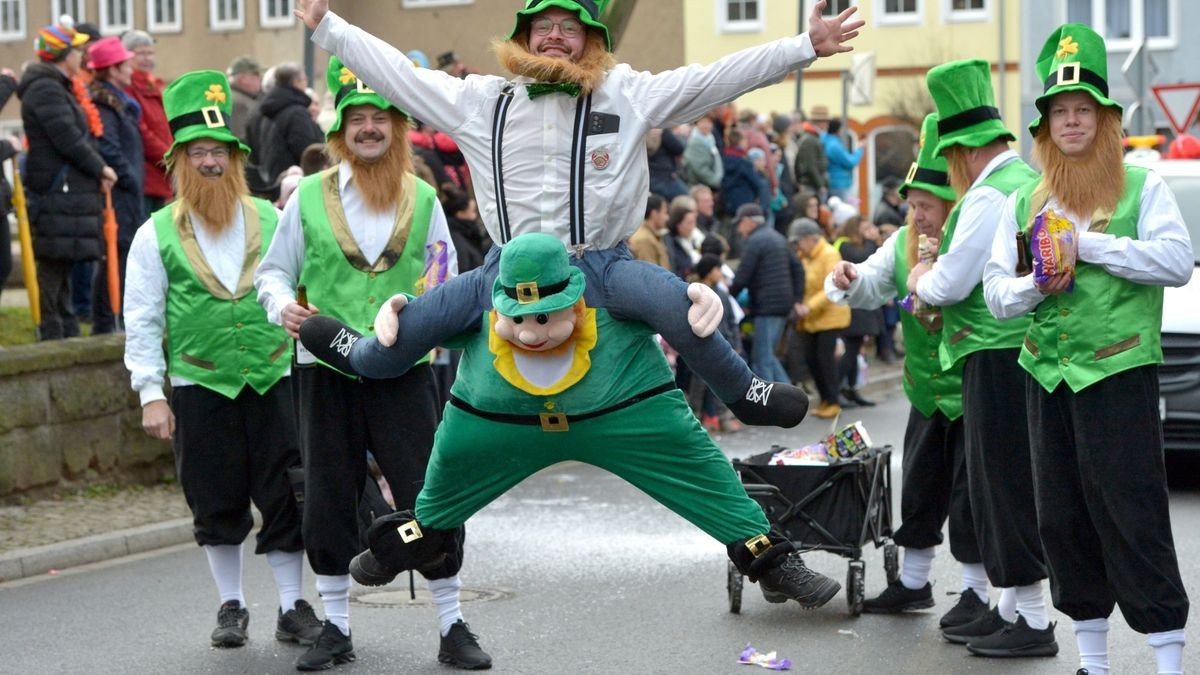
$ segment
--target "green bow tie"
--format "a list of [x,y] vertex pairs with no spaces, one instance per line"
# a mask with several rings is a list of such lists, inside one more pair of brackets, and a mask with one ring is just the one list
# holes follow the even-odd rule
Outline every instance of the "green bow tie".
[[527,91],[528,95],[531,100],[543,95],[559,92],[567,94],[572,97],[578,97],[582,90],[579,84],[567,82],[553,83],[542,83],[539,82],[527,84]]

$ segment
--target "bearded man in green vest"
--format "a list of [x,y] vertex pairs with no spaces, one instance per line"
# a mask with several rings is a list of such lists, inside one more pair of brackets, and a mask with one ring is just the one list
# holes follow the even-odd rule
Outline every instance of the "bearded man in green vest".
[[[322,630],[310,604],[301,598],[303,559],[300,516],[286,472],[300,460],[289,374],[291,343],[282,329],[272,325],[257,302],[251,276],[274,233],[279,213],[267,202],[249,197],[242,167],[249,150],[229,131],[231,93],[223,73],[199,70],[179,77],[164,92],[163,104],[175,140],[164,159],[177,188],[178,200],[157,211],[137,231],[129,253],[125,302],[126,332],[125,363],[143,405],[143,428],[153,438],[173,441],[178,478],[193,516],[195,540],[205,551],[221,602],[211,642],[219,648],[245,645],[249,616],[242,588],[242,543],[252,528],[251,501],[264,515],[255,553],[266,554],[279,590],[280,604],[275,635],[280,640],[312,645]],[[171,386],[170,403],[163,392],[167,375]]]
[[[1163,361],[1160,339],[1164,286],[1183,286],[1192,277],[1194,257],[1189,235],[1172,192],[1153,171],[1122,163],[1122,107],[1108,97],[1106,48],[1104,40],[1084,24],[1065,24],[1051,33],[1035,65],[1045,91],[1035,102],[1041,115],[1030,125],[1036,159],[1045,173],[1020,189],[1005,204],[985,274],[985,297],[996,317],[1033,316],[1020,351],[1020,364],[1031,376],[1027,385],[1036,502],[1055,606],[1073,619],[1083,669],[1093,675],[1108,672],[1108,617],[1118,604],[1131,629],[1148,634],[1160,673],[1180,673],[1189,602],[1179,572],[1170,523],[1159,410],[1157,365]],[[1039,216],[1064,218],[1073,225],[1079,248],[1074,273],[1017,276],[1015,232],[1028,231]]]
[[1058,652],[1041,585],[1046,576],[1034,502],[1024,402],[1025,375],[1016,362],[1027,320],[1000,321],[991,315],[983,299],[982,280],[1001,208],[1008,195],[1037,174],[1007,146],[1016,137],[1004,127],[994,101],[989,63],[982,60],[964,60],[936,66],[927,75],[927,86],[937,106],[939,140],[934,152],[947,159],[950,184],[962,198],[949,214],[935,266],[920,262],[911,269],[906,286],[923,304],[942,308],[943,334],[938,350],[943,371],[962,366],[965,451],[971,509],[982,558],[990,584],[1002,590],[996,608],[968,624],[943,629],[943,637],[983,656],[1053,656]]
[[[313,315],[326,314],[363,333],[369,330],[381,302],[398,293],[421,294],[457,274],[457,256],[434,188],[413,175],[407,114],[385,101],[333,56],[326,71],[328,90],[335,95],[336,117],[327,134],[328,148],[339,165],[302,179],[283,211],[279,231],[254,279],[268,317],[296,338],[300,324]],[[298,670],[320,670],[355,659],[349,622],[349,561],[359,552],[358,511],[370,451],[387,481],[398,509],[412,508],[429,460],[437,418],[437,392],[428,356],[401,377],[388,380],[364,380],[338,370],[298,347],[296,375],[301,446],[305,460],[304,542],[326,613],[325,629],[316,645],[296,662]],[[492,663],[464,622],[459,603],[458,561],[449,561],[440,568],[424,571],[441,624],[439,661],[467,669],[489,668]],[[300,285],[307,290],[307,302],[296,302]]]
[[[941,628],[958,627],[977,619],[988,610],[988,582],[975,534],[968,492],[962,416],[962,361],[943,371],[939,356],[941,339],[940,312],[906,308],[901,302],[905,345],[903,388],[912,405],[905,434],[901,497],[901,525],[893,540],[905,550],[901,575],[878,596],[864,601],[863,610],[870,613],[897,613],[932,607],[934,600],[929,579],[936,547],[943,542],[942,529],[949,518],[950,553],[961,564],[962,590],[958,603],[940,619]],[[863,309],[878,309],[890,300],[902,300],[910,269],[929,256],[918,249],[922,237],[930,254],[935,253],[946,221],[958,198],[950,183],[946,159],[936,156],[938,114],[929,114],[922,123],[918,155],[898,193],[910,203],[906,224],[863,263],[840,262],[825,280],[825,291],[831,301]]]

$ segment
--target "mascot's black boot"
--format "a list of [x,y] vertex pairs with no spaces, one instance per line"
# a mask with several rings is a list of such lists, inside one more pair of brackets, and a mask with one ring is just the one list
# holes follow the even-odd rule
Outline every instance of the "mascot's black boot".
[[358,375],[350,364],[349,357],[352,346],[363,336],[336,319],[321,315],[314,315],[302,322],[299,329],[300,341],[305,348],[320,360],[343,372]]
[[762,535],[730,544],[727,549],[730,558],[738,569],[753,582],[759,583],[765,599],[773,603],[781,603],[791,599],[797,601],[804,609],[814,609],[822,606],[834,597],[841,588],[839,582],[808,569],[791,542],[775,535]]
[[784,382],[767,382],[757,377],[753,377],[750,385],[743,398],[730,402],[725,402],[730,411],[744,424],[762,426],[777,426],[785,428],[795,427],[806,417],[809,404],[808,396],[800,388]]
[[370,548],[354,557],[350,563],[350,572],[355,581],[365,586],[379,586],[389,584],[399,573],[416,569],[428,578],[448,577],[456,573],[461,565],[462,530],[452,531],[423,528],[416,520],[411,509],[393,513],[377,518],[367,530],[367,541]]

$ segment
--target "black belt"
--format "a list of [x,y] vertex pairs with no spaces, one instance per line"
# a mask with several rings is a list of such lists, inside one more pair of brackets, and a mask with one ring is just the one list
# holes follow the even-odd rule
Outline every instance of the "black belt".
[[[505,423],[539,426],[545,431],[568,431],[568,414],[559,412],[552,412],[528,415],[491,412],[479,410],[451,393],[449,401],[453,406],[472,414],[493,421]],[[608,407],[587,413],[569,416],[570,421],[582,421],[602,416],[628,407],[676,388],[673,382],[667,382]]]

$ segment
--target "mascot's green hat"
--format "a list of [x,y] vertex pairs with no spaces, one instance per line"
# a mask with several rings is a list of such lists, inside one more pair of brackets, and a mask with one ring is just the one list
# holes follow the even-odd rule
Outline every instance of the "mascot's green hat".
[[935,155],[942,156],[947,148],[957,145],[973,148],[981,147],[997,139],[1015,141],[1016,137],[1003,125],[999,110],[995,107],[989,63],[985,60],[973,59],[956,61],[936,66],[927,73],[927,86],[937,108],[939,140],[934,149]]
[[1091,95],[1100,105],[1113,108],[1119,113],[1123,113],[1122,106],[1108,97],[1109,90],[1107,78],[1107,53],[1104,39],[1085,24],[1063,24],[1051,34],[1044,45],[1035,65],[1035,70],[1044,87],[1044,93],[1035,100],[1035,104],[1041,114],[1028,126],[1032,135],[1038,135],[1042,117],[1046,114],[1050,99],[1057,94],[1072,91],[1082,91]]
[[529,233],[514,238],[502,248],[499,264],[499,273],[493,285],[492,298],[494,308],[501,315],[515,317],[533,314],[547,314],[571,307],[580,299],[584,289],[584,276],[582,270],[569,264],[569,256],[563,243],[553,236],[541,233]]
[[944,200],[955,202],[958,198],[956,193],[949,185],[948,163],[945,158],[936,155],[935,150],[938,144],[938,114],[930,113],[924,119],[920,135],[918,156],[911,166],[903,184],[897,189],[901,197],[906,197],[908,189],[913,188],[927,191]]
[[222,72],[211,70],[202,70],[187,73],[174,80],[163,92],[163,106],[174,141],[166,156],[170,156],[176,147],[196,139],[205,138],[223,142],[237,144],[243,153],[249,154],[251,149],[237,138],[229,128],[228,123],[232,113],[232,97],[226,76]]
[[336,117],[326,133],[327,137],[341,129],[344,108],[352,106],[368,104],[384,110],[395,108],[407,117],[407,113],[394,106],[356,77],[340,60],[337,56],[331,56],[326,73],[328,91],[334,92]]
[[587,26],[600,32],[604,37],[608,51],[612,51],[611,38],[607,28],[600,20],[609,0],[526,0],[524,9],[517,12],[515,26],[506,39],[511,39],[527,29],[533,16],[552,7],[557,7],[577,14],[582,22]]

